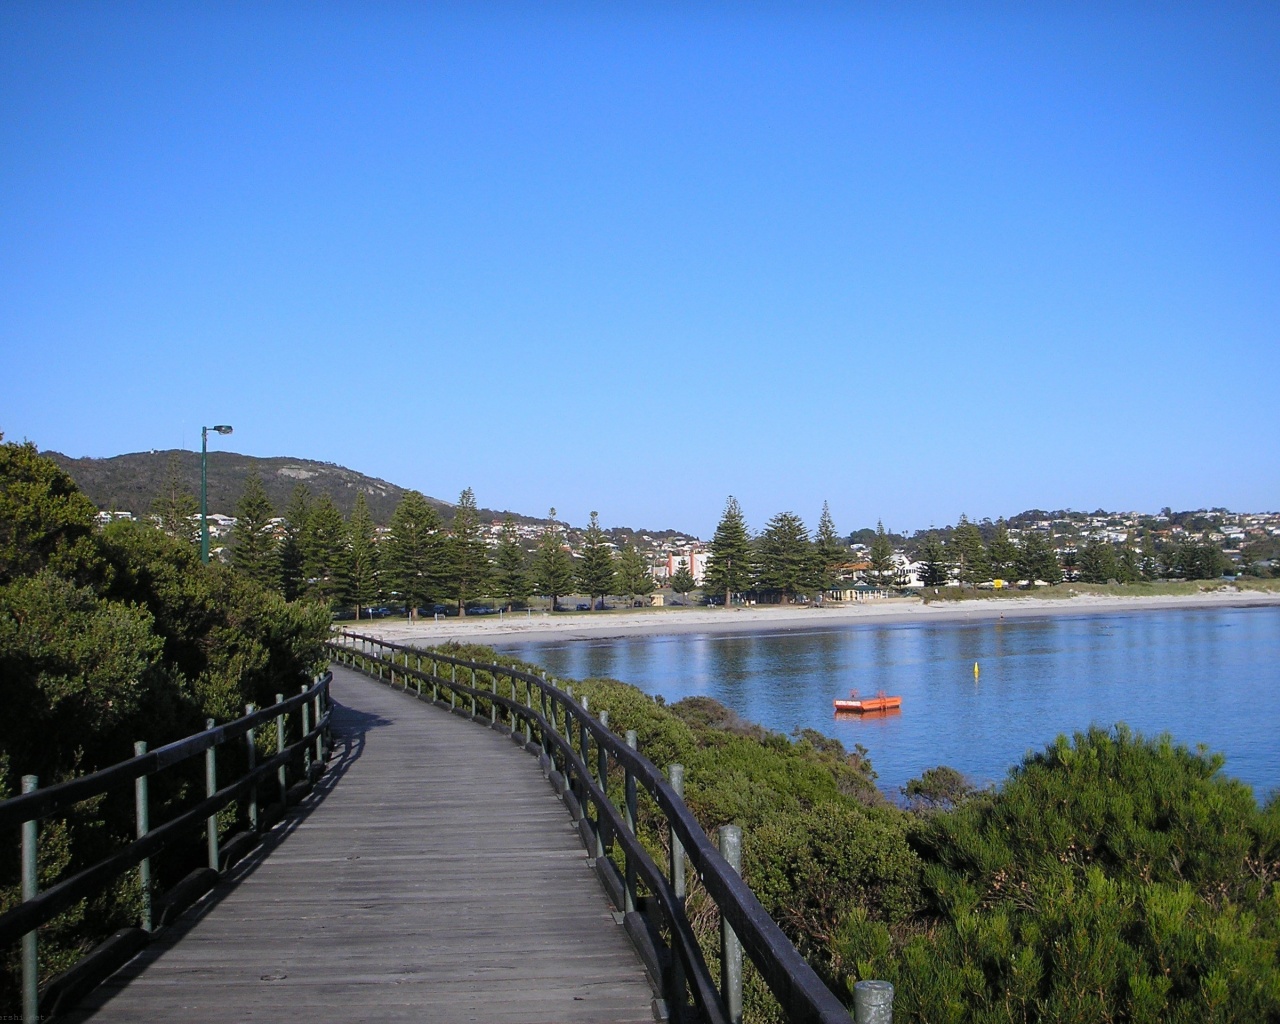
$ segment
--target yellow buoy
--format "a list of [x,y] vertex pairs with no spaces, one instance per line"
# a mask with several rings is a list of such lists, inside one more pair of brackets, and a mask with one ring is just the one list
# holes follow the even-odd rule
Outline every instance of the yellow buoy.
[[979,664],[975,661],[973,669],[973,674],[976,681],[979,677]]

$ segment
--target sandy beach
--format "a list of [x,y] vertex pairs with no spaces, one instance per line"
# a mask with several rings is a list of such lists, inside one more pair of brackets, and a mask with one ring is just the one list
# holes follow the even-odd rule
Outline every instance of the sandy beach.
[[771,605],[727,609],[703,607],[648,609],[550,614],[543,611],[407,622],[401,618],[343,623],[346,629],[398,642],[427,646],[453,641],[492,644],[519,642],[577,641],[696,633],[734,633],[797,631],[878,623],[965,621],[1197,608],[1280,607],[1280,593],[1224,590],[1185,596],[1104,596],[1083,594],[1068,598],[1011,598],[924,603],[920,598],[896,598],[822,607]]

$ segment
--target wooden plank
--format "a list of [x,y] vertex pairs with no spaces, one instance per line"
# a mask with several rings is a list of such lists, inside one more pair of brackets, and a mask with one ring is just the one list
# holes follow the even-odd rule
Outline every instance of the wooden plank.
[[614,921],[571,821],[529,755],[498,733],[335,666],[335,759],[314,792],[242,863],[213,895],[86,1000],[67,1020],[122,1021],[177,1019],[193,1022],[304,1019],[310,1024],[353,1021],[635,1022],[652,1020],[652,992],[633,946]]

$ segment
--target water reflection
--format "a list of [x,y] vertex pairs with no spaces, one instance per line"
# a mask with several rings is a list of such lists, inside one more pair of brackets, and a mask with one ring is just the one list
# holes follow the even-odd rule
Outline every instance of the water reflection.
[[[931,766],[950,763],[979,783],[998,779],[1030,749],[1040,749],[1058,734],[1123,721],[1150,736],[1165,730],[1189,746],[1202,742],[1227,755],[1227,771],[1266,793],[1280,778],[1280,608],[1191,610],[952,623],[874,625],[749,635],[689,635],[547,644],[509,643],[502,649],[544,665],[557,676],[615,676],[672,701],[698,693],[716,698],[746,718],[787,734],[806,726],[867,747],[885,788],[895,788]],[[889,717],[833,716],[831,701],[852,689],[903,695],[902,714]]]

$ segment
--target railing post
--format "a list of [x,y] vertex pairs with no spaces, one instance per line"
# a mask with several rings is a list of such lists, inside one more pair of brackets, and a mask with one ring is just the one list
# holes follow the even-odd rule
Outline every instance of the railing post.
[[[149,809],[148,776],[144,774],[135,779],[136,838],[141,839],[149,833]],[[150,857],[143,859],[139,864],[139,879],[143,901],[141,915],[141,928],[151,933],[153,924],[152,905],[153,907]],[[148,746],[145,741],[136,741],[134,745],[134,756],[141,756],[147,753]]]
[[[456,709],[456,690],[452,685],[450,689],[451,699],[451,710]],[[457,664],[451,664],[451,683],[456,685],[457,677]]]
[[[258,785],[256,779],[250,784],[249,797],[249,817],[251,829],[256,834],[259,830],[259,800]],[[256,766],[256,753],[255,728],[250,728],[246,734],[248,772],[252,774]],[[245,706],[246,716],[253,714],[256,709],[255,705],[251,703]]]
[[[686,979],[683,959],[674,948],[668,980],[667,1003],[673,1020],[683,1018],[683,1009],[686,1004]],[[683,846],[669,822],[670,840],[669,862],[672,887],[677,902],[683,909],[686,897],[685,859]],[[669,780],[674,793],[683,801],[684,789],[684,767],[677,763],[669,766]]]
[[495,672],[491,672],[493,700],[491,702],[491,726],[496,725],[497,710],[498,682],[498,674]]
[[[39,1020],[38,961],[38,931],[34,929],[22,936],[22,999],[24,1024],[34,1024]],[[35,899],[38,894],[38,819],[23,822],[21,844],[22,891],[23,902]],[[38,776],[25,774],[22,778],[22,793],[36,792],[38,786]]]
[[[686,895],[685,863],[683,847],[673,828],[670,832],[670,864],[671,880],[675,897],[682,903]],[[671,786],[676,795],[683,801],[684,791],[684,767],[677,763],[669,766],[669,778]]]
[[[280,800],[282,808],[287,807],[287,766],[283,763],[276,769],[280,792]],[[276,716],[277,754],[283,753],[285,749],[286,716],[282,713]],[[284,700],[284,696],[281,692],[275,695],[276,704],[280,705]]]
[[[729,1021],[733,1024],[739,1024],[742,1018],[743,989],[741,944],[721,909],[721,993]],[[720,852],[733,870],[740,874],[741,870],[742,829],[735,825],[725,825],[720,827],[718,834]]]
[[433,704],[438,703],[438,663],[433,658],[431,663],[432,685],[432,700]]
[[[215,810],[207,819],[207,837],[208,865],[215,872],[219,870],[219,844],[217,811]],[[216,743],[206,750],[206,797],[213,797],[217,791]],[[209,717],[206,721],[206,729],[214,728],[215,720]]]
[[[630,769],[626,767],[624,775],[625,819],[629,831],[634,835],[637,829],[637,792],[635,776]],[[633,858],[628,851],[625,858],[625,888],[624,911],[630,912],[635,910],[636,872]],[[635,730],[627,730],[625,736],[627,746],[637,750],[637,734]]]
[[314,705],[314,721],[317,728],[317,734],[315,740],[315,759],[317,763],[324,763],[324,744],[323,733],[319,727],[323,717],[321,696],[318,686],[321,677],[317,677],[316,683],[317,687],[316,693],[313,699]]
[[[608,796],[608,750],[605,743],[601,742],[597,744],[597,779],[603,792]],[[605,816],[597,806],[597,833],[596,854],[597,858],[605,856],[606,848],[610,841],[609,825]],[[597,718],[604,729],[608,731],[609,713],[606,709],[599,712]]]
[[[473,668],[468,669],[470,687],[472,691],[478,688],[478,680],[476,670]],[[473,691],[470,695],[470,717],[474,720],[477,713],[477,701],[475,693]]]
[[[524,721],[525,744],[527,748],[531,744],[532,736],[532,722],[530,716],[525,716]],[[533,685],[531,681],[526,678],[526,696],[525,705],[531,713],[533,709],[533,698],[532,693]]]
[[893,985],[886,981],[874,980],[858,981],[854,987],[854,1011],[856,1024],[892,1024],[892,1011],[894,992]]
[[[311,730],[310,717],[310,702],[305,700],[301,704],[301,737],[303,741],[304,772],[309,776],[311,765],[311,747],[305,740]],[[305,694],[307,688],[304,684],[301,688],[301,692]]]

